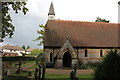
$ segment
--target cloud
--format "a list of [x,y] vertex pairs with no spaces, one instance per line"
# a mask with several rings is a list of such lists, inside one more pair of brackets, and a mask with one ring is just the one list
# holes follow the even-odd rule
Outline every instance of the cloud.
[[28,0],[26,8],[27,6],[29,10],[28,14],[33,16],[44,17],[44,19],[47,15],[48,13],[48,9],[50,8],[48,8],[50,4],[50,0]]
[[[106,19],[111,21],[109,22],[116,22],[117,24],[118,16],[118,6],[117,2],[120,0],[99,0],[101,1],[95,0],[54,0],[53,3],[55,10],[56,15],[55,15],[57,20],[59,18],[65,20],[66,20],[91,21],[95,21],[96,17],[100,17]],[[28,0],[27,6],[26,6],[29,10],[26,15],[22,15],[24,14],[21,12],[18,14],[16,14],[12,11],[10,11],[13,20],[13,24],[16,26],[15,33],[12,39],[6,38],[4,43],[2,44],[6,44],[21,45],[19,46],[25,45],[29,45],[36,48],[42,48],[42,46],[37,46],[37,43],[39,42],[33,42],[32,40],[36,38],[39,35],[35,32],[40,29],[39,26],[39,24],[45,24],[47,20],[48,16],[49,7],[50,7],[51,0]],[[2,45],[1,42],[0,45]]]
[[36,38],[37,38],[38,34],[37,35],[37,30],[40,30],[39,25],[41,24],[45,24],[46,19],[35,14],[31,13],[28,11],[30,14],[26,13],[28,14],[24,15],[22,14],[24,13],[20,12],[17,14],[15,14],[12,10],[8,12],[12,13],[11,14],[12,20],[13,20],[12,24],[13,23],[15,27],[15,31],[13,36],[12,39],[8,38],[5,38],[4,40],[4,44],[18,45],[23,46],[21,45],[25,45],[35,48],[42,48],[42,46],[37,46],[38,42],[36,42],[32,41]]

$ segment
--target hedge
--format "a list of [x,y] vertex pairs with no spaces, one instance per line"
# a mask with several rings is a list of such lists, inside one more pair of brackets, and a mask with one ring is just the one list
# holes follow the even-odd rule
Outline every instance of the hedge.
[[13,61],[21,61],[19,60],[24,61],[32,61],[36,60],[36,57],[27,57],[23,56],[25,57],[21,56],[3,56],[2,59],[3,62],[11,61],[15,62]]

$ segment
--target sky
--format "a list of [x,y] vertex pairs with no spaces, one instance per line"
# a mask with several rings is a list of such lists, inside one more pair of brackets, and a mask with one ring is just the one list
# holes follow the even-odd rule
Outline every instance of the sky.
[[39,41],[34,42],[33,40],[39,36],[37,33],[37,30],[40,30],[39,26],[40,24],[44,24],[45,25],[48,19],[48,13],[51,1],[52,2],[53,2],[55,13],[55,19],[65,20],[80,21],[85,21],[94,22],[98,16],[99,17],[105,19],[110,20],[110,23],[118,23],[118,4],[117,4],[119,0],[27,0],[27,4],[26,6],[29,10],[25,16],[22,12],[20,12],[17,14],[16,14],[11,10],[9,11],[13,20],[12,24],[13,23],[15,27],[15,31],[13,36],[12,39],[8,38],[8,37],[4,39],[4,42],[0,43],[0,47],[1,46],[8,44],[13,45],[17,45],[21,46],[23,45],[30,46],[32,48],[43,48],[43,46],[37,46],[38,42]]

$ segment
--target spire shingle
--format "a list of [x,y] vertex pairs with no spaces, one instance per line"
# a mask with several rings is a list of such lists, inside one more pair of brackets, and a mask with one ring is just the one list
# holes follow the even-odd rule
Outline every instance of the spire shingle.
[[53,3],[52,1],[50,6],[48,15],[55,15],[53,4]]

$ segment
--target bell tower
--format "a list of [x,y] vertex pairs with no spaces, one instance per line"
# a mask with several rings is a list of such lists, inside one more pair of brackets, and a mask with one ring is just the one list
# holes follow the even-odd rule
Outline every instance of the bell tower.
[[54,7],[53,8],[53,3],[52,1],[49,9],[48,18],[48,20],[54,20],[55,16]]

